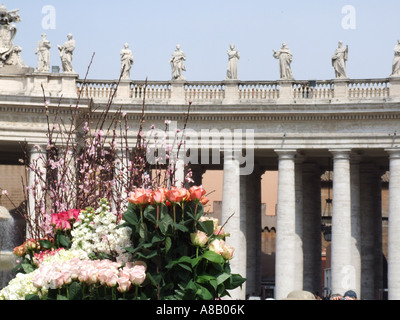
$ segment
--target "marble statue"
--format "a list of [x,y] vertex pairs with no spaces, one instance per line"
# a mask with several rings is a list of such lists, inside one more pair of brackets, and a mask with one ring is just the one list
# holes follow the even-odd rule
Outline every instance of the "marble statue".
[[392,72],[391,76],[400,76],[400,40],[397,41],[399,42],[395,45],[394,50],[394,57],[392,67]]
[[68,34],[67,37],[68,40],[62,45],[58,45],[58,49],[60,54],[62,65],[63,71],[66,73],[74,73],[74,72],[72,64],[73,54],[75,47],[75,41],[72,36],[72,34]]
[[232,44],[231,43],[230,48],[227,52],[228,56],[228,62],[227,75],[227,79],[238,79],[238,61],[240,58],[239,52],[236,50],[234,45]]
[[181,49],[179,43],[172,55],[171,59],[169,61],[171,65],[172,71],[172,80],[185,80],[185,79],[182,75],[182,71],[186,71],[186,66],[185,68],[184,62],[186,59],[186,57],[184,53]]
[[280,60],[279,61],[280,73],[280,78],[285,80],[289,80],[293,79],[293,77],[291,67],[291,63],[293,59],[293,56],[290,50],[287,46],[285,42],[284,41],[281,48],[279,51],[273,50],[273,57]]
[[50,68],[50,50],[51,46],[49,41],[46,38],[46,34],[42,34],[41,37],[42,37],[40,41],[38,43],[35,52],[38,56],[38,60],[37,69],[38,72],[49,72]]
[[8,11],[3,3],[0,7],[0,67],[3,67],[5,65],[16,65],[18,66],[17,62],[19,62],[18,58],[20,47],[16,48],[13,43],[17,30],[15,26],[10,23],[16,23],[22,21],[18,13],[19,9]]
[[134,62],[134,57],[131,50],[130,51],[128,43],[124,43],[124,48],[120,51],[121,59],[121,79],[130,79],[130,71],[132,66]]
[[342,41],[339,41],[338,46],[332,58],[332,65],[335,71],[335,77],[338,78],[347,78],[346,71],[346,62],[348,58],[348,46],[344,46]]

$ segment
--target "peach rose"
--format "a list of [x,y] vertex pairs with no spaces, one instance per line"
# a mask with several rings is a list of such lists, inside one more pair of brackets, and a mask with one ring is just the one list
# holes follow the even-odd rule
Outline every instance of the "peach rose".
[[130,195],[127,200],[131,203],[138,205],[143,205],[148,204],[150,199],[151,193],[151,191],[143,188],[139,188],[132,192],[131,191]]
[[203,196],[204,196],[206,192],[204,188],[201,186],[193,186],[189,188],[190,196],[191,200],[197,201],[196,200],[200,201]]
[[154,204],[158,204],[163,203],[166,201],[166,197],[167,191],[165,188],[158,188],[158,189],[153,191],[151,197],[151,203]]

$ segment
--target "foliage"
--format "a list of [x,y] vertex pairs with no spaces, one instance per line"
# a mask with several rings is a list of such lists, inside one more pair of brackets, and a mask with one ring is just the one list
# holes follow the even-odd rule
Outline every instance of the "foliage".
[[[220,298],[229,295],[228,291],[240,286],[245,280],[239,275],[231,273],[229,261],[232,257],[233,249],[224,243],[225,233],[220,232],[223,228],[210,219],[204,218],[203,205],[199,199],[191,200],[189,192],[187,198],[179,199],[175,202],[169,200],[167,193],[177,189],[165,190],[167,196],[165,201],[160,203],[141,204],[136,203],[131,200],[127,212],[123,215],[125,221],[124,225],[132,228],[132,247],[126,249],[135,257],[147,263],[147,285],[141,288],[143,296],[150,299],[199,300],[206,300]],[[148,196],[151,200],[151,190]],[[218,248],[215,243],[221,244]]]

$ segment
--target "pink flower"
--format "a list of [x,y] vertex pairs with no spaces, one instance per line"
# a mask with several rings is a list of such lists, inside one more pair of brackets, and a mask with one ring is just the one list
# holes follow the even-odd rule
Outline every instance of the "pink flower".
[[224,241],[219,239],[216,239],[212,241],[209,246],[209,250],[221,255],[223,252],[223,247],[225,243]]
[[62,272],[54,271],[49,275],[50,277],[49,285],[50,289],[57,289],[62,287],[64,283]]
[[225,260],[231,260],[233,258],[234,248],[228,245],[225,245],[223,249],[222,256]]
[[128,274],[127,276],[120,276],[117,281],[118,283],[118,285],[117,290],[122,293],[129,291],[131,286],[131,282]]
[[209,238],[206,233],[201,231],[197,231],[196,233],[191,233],[190,236],[192,244],[196,246],[203,247],[206,245],[209,239]]
[[130,280],[133,284],[137,285],[141,285],[144,281],[146,277],[146,270],[145,266],[141,265],[135,265],[134,267],[130,269]]

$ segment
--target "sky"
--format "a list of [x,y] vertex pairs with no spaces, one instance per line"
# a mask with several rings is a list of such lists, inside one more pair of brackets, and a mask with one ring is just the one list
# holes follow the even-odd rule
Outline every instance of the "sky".
[[71,32],[77,43],[73,59],[73,66],[80,78],[84,78],[93,54],[94,58],[87,79],[111,80],[118,79],[120,71],[120,51],[127,42],[133,53],[135,61],[131,71],[131,80],[167,81],[171,79],[171,68],[168,62],[178,43],[186,55],[186,71],[183,76],[189,81],[221,81],[225,79],[228,60],[227,51],[232,43],[240,53],[238,72],[239,81],[279,80],[279,62],[273,58],[273,50],[278,50],[285,41],[293,54],[292,70],[295,80],[326,80],[334,78],[334,71],[330,60],[340,40],[350,48],[347,66],[348,78],[359,79],[384,78],[390,76],[393,57],[393,49],[400,37],[400,0],[272,0],[185,0],[115,0],[111,1],[97,0],[7,0],[1,0],[8,10],[18,9],[22,21],[16,24],[17,33],[13,43],[23,48],[21,56],[27,66],[37,67],[36,47],[42,33],[46,33],[51,45],[51,66],[61,66],[57,46],[67,41],[67,34]]

